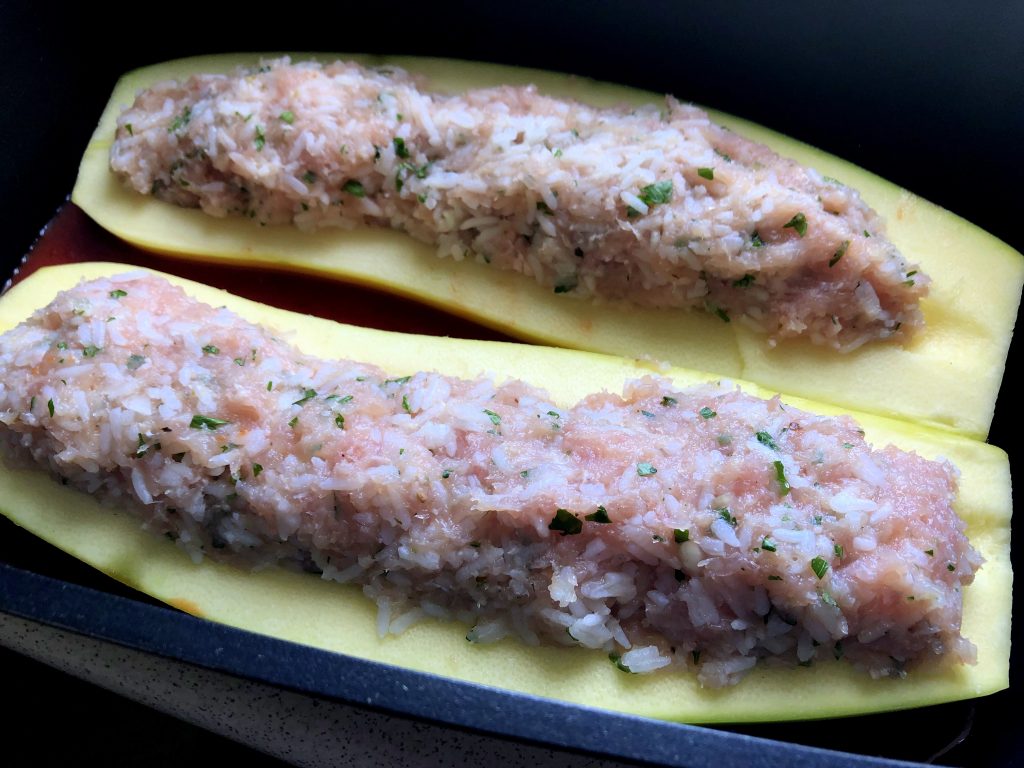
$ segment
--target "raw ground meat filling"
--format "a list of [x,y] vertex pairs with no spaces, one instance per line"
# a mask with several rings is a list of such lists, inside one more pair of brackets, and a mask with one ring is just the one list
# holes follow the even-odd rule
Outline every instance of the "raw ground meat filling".
[[771,341],[796,335],[846,351],[876,339],[904,338],[924,322],[918,304],[930,280],[886,239],[882,222],[854,190],[713,123],[703,110],[668,98],[661,106],[601,108],[542,95],[531,87],[502,87],[449,96],[431,92],[399,68],[366,68],[350,63],[291,65],[286,58],[231,75],[205,75],[148,88],[120,117],[110,156],[111,169],[138,192],[220,216],[241,215],[265,224],[294,224],[302,228],[371,226],[399,228],[455,260],[468,258],[529,276],[556,293],[662,308],[696,308],[767,334]]
[[894,448],[872,449],[852,418],[817,416],[719,384],[681,392],[667,380],[652,377],[626,382],[622,395],[602,391],[568,407],[522,381],[463,380],[427,372],[397,377],[367,364],[313,357],[228,311],[199,303],[161,279],[137,273],[81,284],[0,338],[0,441],[10,461],[39,464],[70,484],[141,517],[149,529],[174,539],[196,558],[206,555],[250,567],[276,562],[358,585],[377,603],[381,633],[398,632],[425,616],[465,621],[470,642],[488,642],[511,634],[528,643],[578,645],[605,651],[630,672],[649,672],[671,664],[694,668],[705,685],[729,685],[762,658],[788,664],[850,660],[874,676],[895,675],[928,658],[972,662],[974,647],[960,635],[961,592],[980,563],[953,508],[958,481],[955,467]]

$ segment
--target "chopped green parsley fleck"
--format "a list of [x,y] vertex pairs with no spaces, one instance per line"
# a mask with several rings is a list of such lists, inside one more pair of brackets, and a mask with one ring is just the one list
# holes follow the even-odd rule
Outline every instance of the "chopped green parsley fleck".
[[294,123],[295,117],[294,112],[287,110],[280,113],[279,119],[283,122],[290,125]]
[[261,152],[265,146],[266,140],[265,134],[262,126],[257,125],[255,128],[255,138],[254,143],[257,151]]
[[782,228],[790,228],[797,232],[800,237],[804,237],[807,232],[807,221],[805,215],[801,212],[797,212]]
[[714,180],[714,169],[709,167],[701,167],[697,169],[698,176],[707,180]]
[[844,546],[836,544],[834,547],[834,553],[836,557],[840,559],[844,557]]
[[501,419],[500,415],[495,412],[488,409],[483,409],[483,413],[485,413],[489,418],[492,424],[496,425],[500,425]]
[[402,407],[404,411],[411,414],[412,412],[411,406],[409,404],[407,395],[403,395],[402,400]]
[[297,424],[299,419],[297,415],[288,422],[288,426],[294,428]]
[[84,347],[82,353],[84,357],[89,358],[94,357],[99,352],[103,349],[94,345],[89,345]]
[[789,494],[791,490],[791,487],[786,477],[784,465],[782,461],[775,461],[773,464],[775,469],[776,479],[778,483],[780,495],[784,496]]
[[317,396],[317,392],[313,389],[305,389],[301,398],[297,400],[292,403],[294,405],[302,405],[309,400]]
[[335,423],[338,428],[345,429],[345,419],[344,415],[340,414],[335,414]]
[[680,529],[676,528],[673,532],[674,541],[677,543],[683,543],[689,540],[690,535],[689,529]]
[[773,450],[778,450],[778,446],[771,435],[765,431],[760,431],[755,434],[758,442]]
[[621,662],[621,655],[613,652],[614,653],[609,653],[608,657],[614,666],[621,671],[633,674],[632,670]]
[[712,303],[708,302],[706,304],[707,310],[716,316],[725,323],[730,323],[730,318],[726,310]]
[[673,187],[671,180],[663,180],[642,188],[638,196],[646,205],[650,206],[667,203],[672,199]]
[[240,367],[244,367],[246,363],[245,359],[240,357],[233,359],[234,364],[238,365]]
[[934,557],[934,549],[927,549],[929,550],[924,550],[924,553],[930,557]]
[[451,475],[453,470],[449,469],[444,469],[446,470],[443,470],[441,475],[442,479],[448,479]]
[[410,154],[406,146],[404,139],[399,137],[393,137],[393,144],[396,156],[403,159],[409,158]]
[[756,275],[748,273],[743,276],[743,277],[733,281],[733,287],[742,288],[746,288],[753,284],[756,280]]
[[834,267],[842,258],[845,254],[850,244],[850,240],[844,240],[838,249],[837,249],[828,263],[829,268]]
[[349,180],[343,185],[342,189],[352,195],[359,198],[365,197],[366,193],[362,184],[356,180]]
[[771,552],[777,552],[777,546],[773,539],[765,535],[762,540],[761,545],[761,549]]
[[262,465],[258,463],[252,463],[252,473],[254,478],[259,476],[263,469]]
[[825,559],[819,556],[817,556],[811,560],[810,565],[811,568],[819,580],[823,578],[826,573],[829,569],[829,564]]
[[128,370],[136,370],[146,362],[146,359],[143,355],[133,354],[127,358],[126,366]]
[[559,532],[562,536],[579,534],[582,530],[583,522],[577,517],[565,509],[559,508],[548,527],[551,530]]
[[183,110],[172,122],[168,128],[168,133],[176,133],[187,125],[191,118],[191,106],[185,106]]
[[[956,569],[955,565],[952,563],[948,563],[947,566],[947,570],[951,572],[955,571]],[[52,414],[52,400],[50,406],[51,412],[51,416]]]
[[603,505],[597,507],[596,511],[585,516],[585,520],[601,524],[609,524],[611,522],[606,509]]
[[833,598],[829,592],[823,590],[820,594],[821,599],[823,603],[832,607],[838,607],[837,601]]
[[109,296],[114,299],[119,299],[128,295],[127,292],[121,289],[117,289],[110,291]]
[[678,402],[675,398],[668,396],[663,396],[662,400],[661,402],[663,406],[667,407],[671,407],[675,406]]
[[218,347],[213,345],[207,345],[202,348],[203,354],[215,355],[219,354],[220,351]]
[[717,417],[717,412],[713,410],[709,407],[706,406],[701,408],[699,412],[702,417],[706,420]]
[[734,527],[738,524],[738,520],[727,507],[723,507],[714,510],[723,521]]
[[315,183],[317,178],[316,173],[311,170],[307,170],[302,176],[303,180],[307,185],[311,185]]
[[230,423],[229,421],[197,414],[191,418],[190,427],[194,429],[206,429],[213,430]]
[[657,469],[650,463],[646,462],[641,462],[636,465],[638,475],[644,477],[653,475],[657,473]]
[[762,239],[756,230],[751,236],[751,246],[754,248],[760,248],[765,246],[765,243]]

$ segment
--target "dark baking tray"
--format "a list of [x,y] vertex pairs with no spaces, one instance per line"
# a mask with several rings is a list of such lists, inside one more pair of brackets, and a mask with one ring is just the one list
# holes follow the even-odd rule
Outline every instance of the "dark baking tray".
[[[382,6],[260,10],[255,6],[175,9],[157,26],[126,15],[122,7],[39,15],[19,1],[0,5],[0,48],[7,54],[0,87],[7,114],[0,124],[0,215],[3,226],[0,267],[6,279],[70,190],[82,150],[118,75],[138,66],[184,55],[235,50],[323,50],[444,56],[554,69],[666,92],[760,122],[863,166],[967,218],[1022,251],[1019,184],[1024,156],[1015,148],[1024,128],[1024,10],[1012,4],[989,4],[984,14],[946,2],[901,8],[878,2],[827,10],[814,4],[681,7],[669,3],[427,4],[396,0]],[[1019,652],[1011,659],[1011,688],[985,699],[904,713],[802,724],[693,728],[612,715],[370,665],[201,622],[156,604],[101,576],[4,522],[0,533],[0,607],[2,611],[294,691],[442,724],[446,728],[534,743],[614,758],[676,765],[820,765],[861,761],[835,753],[825,755],[802,745],[915,761],[936,760],[942,764],[1011,765],[1024,761],[1024,738],[1012,718],[1021,684]],[[4,722],[15,764],[97,756],[155,765],[216,757],[254,760],[244,747],[202,734],[5,650],[0,657],[9,691],[21,691],[21,707]],[[1019,344],[1014,345],[990,440],[1009,451],[1015,476],[1021,463],[1016,436]],[[58,703],[63,712],[111,708],[119,720],[117,741],[94,737],[96,724],[54,718]],[[397,679],[424,694],[413,700],[380,692]],[[368,680],[378,695],[366,704]],[[214,647],[230,647],[233,653],[212,655]],[[310,665],[330,674],[311,678]]]

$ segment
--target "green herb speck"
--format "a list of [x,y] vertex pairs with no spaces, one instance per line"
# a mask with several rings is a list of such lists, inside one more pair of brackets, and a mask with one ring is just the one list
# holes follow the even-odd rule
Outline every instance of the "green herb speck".
[[642,188],[638,196],[646,205],[650,206],[667,203],[672,199],[673,189],[673,185],[671,180],[663,180]]
[[791,487],[786,477],[784,465],[782,461],[774,461],[773,463],[775,470],[776,480],[779,486],[780,495],[784,496],[789,494],[791,490]]
[[650,463],[646,462],[641,462],[636,465],[638,475],[644,477],[653,475],[657,473],[657,469]]
[[733,287],[742,288],[746,288],[753,284],[756,280],[755,274],[747,273],[743,277],[733,281]]
[[349,180],[343,185],[342,189],[346,192],[356,197],[361,198],[365,197],[366,193],[362,184],[356,180]]
[[119,299],[128,295],[127,292],[121,289],[117,289],[110,291],[109,296],[114,299]]
[[673,533],[675,543],[683,543],[689,540],[690,536],[689,529],[680,529],[676,528]]
[[290,125],[294,123],[295,117],[294,112],[287,110],[280,113],[279,119],[283,122]]
[[801,212],[797,212],[782,228],[790,228],[797,232],[800,237],[804,237],[807,232],[807,221],[805,215]]
[[548,527],[551,530],[559,532],[562,536],[579,534],[582,530],[583,522],[577,517],[565,509],[559,508]]
[[136,370],[146,362],[146,359],[143,355],[133,354],[128,357],[126,364],[127,370]]
[[698,176],[707,180],[714,180],[714,169],[709,167],[701,167],[697,169]]
[[699,414],[706,420],[713,418],[717,416],[717,412],[713,410],[709,407],[705,406],[700,409]]
[[603,505],[597,507],[596,511],[585,516],[585,520],[601,524],[609,524],[611,522],[606,509]]
[[828,263],[829,268],[834,267],[841,259],[845,254],[850,244],[850,240],[844,240],[835,252]]
[[195,414],[190,421],[190,427],[194,429],[206,429],[213,430],[230,423],[229,421],[220,419],[214,417],[210,417],[199,414]]
[[317,396],[317,392],[313,389],[305,389],[301,398],[297,400],[292,403],[294,405],[302,405],[309,400]]
[[777,546],[773,539],[765,535],[762,540],[761,545],[761,549],[771,552],[777,552]]
[[825,559],[819,556],[817,556],[811,560],[810,565],[811,568],[819,580],[823,578],[825,574],[829,569],[829,564]]

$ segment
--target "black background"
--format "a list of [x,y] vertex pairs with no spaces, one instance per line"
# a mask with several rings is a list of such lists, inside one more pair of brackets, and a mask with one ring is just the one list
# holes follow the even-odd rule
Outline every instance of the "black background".
[[[1023,251],[1021,182],[1024,170],[1024,5],[1017,3],[825,3],[515,2],[500,4],[391,0],[357,7],[340,2],[321,7],[283,1],[264,7],[252,3],[155,5],[89,3],[71,12],[50,4],[33,13],[24,2],[0,2],[0,196],[0,272],[6,277],[72,188],[80,156],[117,77],[131,68],[179,56],[222,51],[311,50],[432,55],[560,70],[664,92],[751,119],[858,164],[954,212]],[[167,731],[177,725],[3,651],[0,666],[9,689],[26,692],[15,715],[5,715],[4,730],[23,746],[13,753],[44,762],[101,753],[103,737],[87,738],[88,713],[107,708],[140,749],[111,755],[117,764],[183,763],[192,754],[209,758],[233,748],[197,731]],[[1019,698],[1020,663],[1014,665],[1011,690],[999,695],[1006,716],[976,724],[971,751],[952,754],[974,765],[1010,763],[1019,738],[1008,713]],[[1007,402],[1018,395],[1020,378],[1011,372],[1005,382],[990,440],[1010,452],[1015,475],[1019,476],[1017,407]],[[55,704],[83,719],[67,740],[40,739],[52,730]],[[152,729],[151,750],[146,751],[145,729]]]

